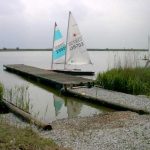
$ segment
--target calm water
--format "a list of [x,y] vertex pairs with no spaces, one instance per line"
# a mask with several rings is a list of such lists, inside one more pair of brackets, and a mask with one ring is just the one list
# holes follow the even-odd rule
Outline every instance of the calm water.
[[[7,72],[3,70],[3,64],[24,64],[33,66],[41,68],[50,69],[51,63],[51,52],[45,51],[34,51],[32,52],[0,52],[0,80],[4,85],[6,89],[13,89],[16,87],[28,87],[27,93],[30,104],[29,110],[33,115],[42,120],[48,123],[58,119],[66,118],[70,118],[80,116],[89,116],[102,113],[109,111],[113,111],[113,110],[103,107],[90,104],[74,98],[61,96],[57,91],[41,84],[25,79],[17,75]],[[96,73],[105,71],[108,69],[118,66],[126,66],[130,65],[135,66],[141,66],[145,65],[145,61],[141,60],[147,52],[115,52],[97,51],[93,51],[95,52],[90,51],[89,53],[94,66],[82,67],[82,69],[94,70]],[[58,65],[54,68],[63,68],[63,66]],[[78,66],[73,66],[76,67]]]

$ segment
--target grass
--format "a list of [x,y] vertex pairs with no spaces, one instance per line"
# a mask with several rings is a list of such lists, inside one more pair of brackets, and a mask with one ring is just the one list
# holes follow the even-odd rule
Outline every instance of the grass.
[[40,137],[34,132],[29,128],[21,129],[10,125],[2,121],[0,123],[0,150],[68,150],[62,147],[58,147],[52,140],[48,139],[44,139]]
[[150,68],[142,68],[139,67],[135,68],[120,68],[112,69],[103,73],[99,73],[96,79],[96,84],[103,87],[104,88],[121,92],[138,95],[140,94],[145,95],[150,95]]

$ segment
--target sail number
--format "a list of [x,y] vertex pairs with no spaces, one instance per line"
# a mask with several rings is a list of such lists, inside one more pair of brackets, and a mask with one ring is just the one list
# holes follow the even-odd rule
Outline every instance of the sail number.
[[66,50],[66,46],[64,46],[56,50],[56,52],[57,54],[61,52]]
[[69,43],[70,50],[76,49],[76,48],[84,46],[84,44],[82,40],[82,36],[79,37],[74,40],[70,42]]

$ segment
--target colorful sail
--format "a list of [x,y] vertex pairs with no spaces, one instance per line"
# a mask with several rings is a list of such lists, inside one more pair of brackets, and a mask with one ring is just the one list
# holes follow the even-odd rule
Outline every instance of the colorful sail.
[[56,23],[55,22],[54,36],[53,47],[52,56],[53,62],[51,62],[55,64],[60,63],[60,64],[63,63],[64,65],[65,59],[66,50],[66,46],[65,44],[61,33]]
[[86,48],[81,34],[80,33],[78,26],[71,13],[70,11],[69,13],[68,29],[67,34],[67,47],[66,58],[66,62],[65,62],[66,64],[79,65],[92,64]]

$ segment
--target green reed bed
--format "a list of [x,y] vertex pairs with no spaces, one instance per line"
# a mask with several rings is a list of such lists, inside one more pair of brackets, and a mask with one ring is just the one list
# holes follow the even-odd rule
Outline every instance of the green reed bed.
[[113,90],[126,93],[138,95],[141,94],[148,95],[149,97],[150,93],[150,68],[142,68],[138,67],[140,68],[122,68],[112,69],[108,71],[103,73],[99,73],[96,79],[96,85],[97,83],[100,87],[101,86],[106,89]]

